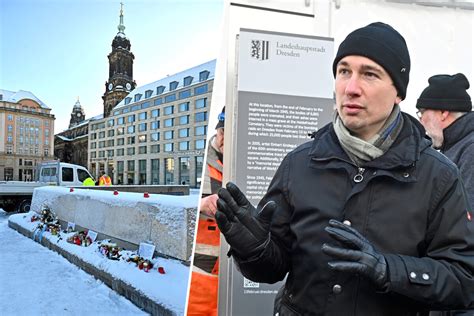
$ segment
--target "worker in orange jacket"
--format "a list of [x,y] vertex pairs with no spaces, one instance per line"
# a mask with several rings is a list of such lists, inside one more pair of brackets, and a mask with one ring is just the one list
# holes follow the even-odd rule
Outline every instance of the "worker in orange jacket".
[[200,211],[193,264],[193,267],[187,313],[188,316],[198,316],[206,315],[217,316],[218,286],[218,270],[219,262],[218,258],[220,243],[220,232],[215,221],[214,216],[217,209],[216,203],[218,198],[217,192],[222,185],[223,164],[224,128],[225,114],[225,106],[219,116],[219,120],[216,129],[216,134],[211,139],[208,146],[205,174],[203,182],[203,193],[200,204]]
[[111,184],[111,179],[103,170],[101,173],[101,177],[99,179],[99,186],[110,186]]

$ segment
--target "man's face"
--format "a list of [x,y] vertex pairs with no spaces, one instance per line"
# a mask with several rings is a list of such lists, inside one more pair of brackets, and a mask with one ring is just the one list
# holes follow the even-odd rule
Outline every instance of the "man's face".
[[215,142],[216,149],[218,149],[220,153],[224,153],[224,128],[218,128],[217,130]]
[[440,148],[442,145],[444,140],[443,131],[443,123],[442,110],[425,109],[420,110],[421,115],[420,120],[421,123],[424,127],[428,136],[432,139],[434,148]]
[[336,108],[341,119],[345,126],[356,136],[364,140],[368,140],[379,131],[392,111],[394,104],[398,104],[401,100],[397,95],[396,89],[389,74],[377,63],[365,57],[352,55],[345,57],[339,61],[336,71],[335,89],[336,95]]

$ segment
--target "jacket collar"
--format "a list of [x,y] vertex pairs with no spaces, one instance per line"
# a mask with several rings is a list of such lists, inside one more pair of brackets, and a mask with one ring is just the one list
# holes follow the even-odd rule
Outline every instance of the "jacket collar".
[[[366,163],[359,167],[371,167],[385,169],[392,169],[414,165],[419,159],[421,152],[426,148],[431,146],[431,141],[424,137],[425,132],[421,124],[411,116],[402,112],[404,123],[401,131],[394,143],[384,155]],[[314,134],[314,141],[308,155],[318,161],[326,161],[336,159],[350,162],[350,159],[342,148],[336,135],[333,128],[332,123],[325,126]]]
[[474,132],[474,112],[469,112],[456,120],[449,126],[443,130],[444,139],[443,144],[440,150],[444,152],[448,150],[460,140],[469,134]]

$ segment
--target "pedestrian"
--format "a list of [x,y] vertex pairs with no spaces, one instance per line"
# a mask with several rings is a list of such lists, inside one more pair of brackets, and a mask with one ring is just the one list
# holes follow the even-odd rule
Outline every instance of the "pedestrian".
[[429,85],[421,94],[417,102],[418,114],[420,121],[426,130],[427,135],[431,137],[434,148],[438,149],[457,165],[460,171],[462,179],[468,194],[468,199],[472,207],[474,204],[474,116],[471,99],[466,90],[469,89],[469,81],[462,72],[454,75],[436,75],[429,78]]
[[218,199],[217,192],[222,187],[224,139],[225,107],[223,107],[222,111],[218,116],[218,122],[216,126],[216,133],[210,140],[207,151],[206,166],[200,204],[200,212],[193,263],[193,267],[188,304],[187,316],[193,316],[210,315],[217,316],[218,284],[219,261],[218,261],[220,242],[220,232],[215,221],[214,215],[217,209],[216,203]]
[[428,314],[429,310],[464,308],[474,301],[474,224],[470,219],[472,215],[455,165],[431,147],[431,142],[424,137],[424,130],[416,119],[400,110],[399,104],[405,97],[409,79],[410,57],[404,38],[390,25],[378,22],[358,29],[349,34],[340,45],[333,63],[336,109],[333,122],[313,133],[313,140],[298,147],[284,158],[258,207],[254,208],[235,184],[229,183],[218,194],[216,218],[218,225],[231,247],[230,252],[243,275],[254,282],[273,283],[287,278],[275,305],[275,314],[284,315],[410,315]]
[[99,179],[99,186],[110,186],[111,184],[111,178],[103,171],[101,171],[101,177]]
[[[430,84],[424,90],[417,101],[417,114],[428,135],[433,141],[432,147],[438,149],[457,165],[460,171],[460,175],[464,183],[470,205],[474,205],[474,166],[472,163],[474,160],[474,118],[471,99],[466,90],[469,89],[469,81],[462,72],[454,75],[435,75],[429,78],[428,83]],[[431,312],[431,316],[440,315],[474,315],[474,310],[442,312]]]

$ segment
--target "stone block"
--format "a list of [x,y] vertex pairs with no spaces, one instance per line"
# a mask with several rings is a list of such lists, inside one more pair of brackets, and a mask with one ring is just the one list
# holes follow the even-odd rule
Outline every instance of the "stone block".
[[159,254],[179,259],[188,262],[191,255],[197,212],[198,196],[181,196],[153,195],[149,198],[144,198],[141,193],[120,192],[115,196],[113,192],[76,189],[71,193],[69,188],[55,187],[42,187],[35,189],[32,202],[32,210],[39,213],[43,205],[48,205],[61,221],[73,222],[77,225],[94,231],[104,236],[120,240],[138,246],[141,241],[154,244]]

